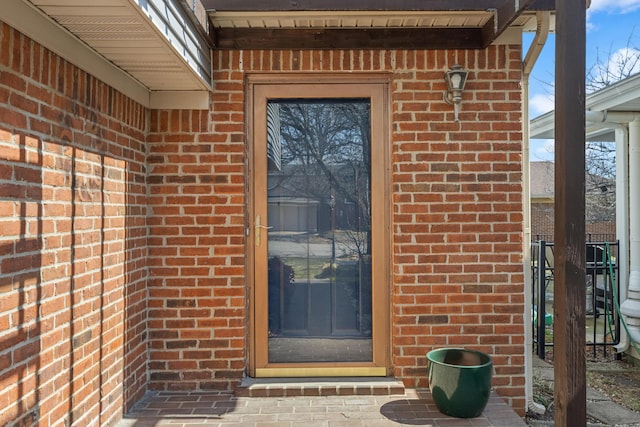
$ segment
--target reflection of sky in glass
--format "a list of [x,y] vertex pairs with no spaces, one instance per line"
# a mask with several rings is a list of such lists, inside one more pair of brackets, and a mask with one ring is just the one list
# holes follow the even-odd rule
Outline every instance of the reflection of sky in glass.
[[340,164],[346,161],[363,161],[363,142],[368,143],[370,139],[369,114],[369,100],[323,100],[323,102],[297,101],[286,100],[269,102],[280,106],[280,115],[282,150],[282,156],[285,161],[292,164],[307,164],[316,160],[326,164]]

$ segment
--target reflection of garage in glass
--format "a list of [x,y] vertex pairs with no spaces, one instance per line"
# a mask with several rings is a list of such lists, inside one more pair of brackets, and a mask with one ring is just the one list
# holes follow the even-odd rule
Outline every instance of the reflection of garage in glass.
[[268,212],[269,224],[273,231],[309,232],[314,233],[318,231],[318,208],[319,202],[305,198],[285,197],[269,197],[268,202]]
[[284,231],[289,232],[324,233],[332,229],[332,220],[334,228],[345,230],[357,230],[359,226],[357,207],[347,200],[338,199],[335,207],[331,207],[331,201],[325,202],[306,198],[292,197],[268,197],[268,211],[269,225],[274,232]]

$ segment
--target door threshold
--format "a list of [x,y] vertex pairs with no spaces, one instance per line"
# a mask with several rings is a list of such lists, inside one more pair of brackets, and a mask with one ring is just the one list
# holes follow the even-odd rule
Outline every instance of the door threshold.
[[336,377],[385,377],[387,374],[387,369],[384,367],[349,366],[335,367],[320,366],[310,367],[299,367],[289,366],[291,367],[267,368],[257,368],[255,374],[255,378],[285,378],[289,377],[308,378],[314,378],[321,377],[325,378]]
[[297,396],[325,396],[348,395],[404,395],[405,387],[402,381],[389,377],[317,377],[315,378],[244,378],[236,392],[237,396],[248,397],[274,397]]

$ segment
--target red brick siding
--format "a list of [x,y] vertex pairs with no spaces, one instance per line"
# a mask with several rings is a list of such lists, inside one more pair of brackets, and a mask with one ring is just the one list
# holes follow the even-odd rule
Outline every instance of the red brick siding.
[[[551,242],[554,240],[554,206],[553,202],[545,203],[537,202],[533,202],[531,206],[531,241],[544,240]],[[585,225],[586,241],[598,242],[607,241],[616,241],[616,222],[604,221],[606,222],[597,222],[591,223],[587,222]]]
[[[215,54],[214,79],[216,83],[208,127],[203,117],[196,112],[153,112],[149,140],[150,238],[150,372],[152,389],[231,388],[242,377],[248,358],[246,347],[247,322],[244,247],[244,224],[246,212],[245,99],[244,72],[299,71],[387,71],[391,73],[392,187],[389,194],[393,203],[392,363],[395,375],[411,386],[426,386],[426,352],[440,346],[470,346],[493,355],[495,367],[494,387],[522,414],[524,410],[524,281],[522,269],[522,212],[521,55],[520,46],[496,46],[486,50],[452,51],[224,51]],[[457,62],[470,71],[459,125],[453,122],[453,108],[443,102],[443,71]]]
[[[148,360],[151,389],[232,389],[246,367],[247,305],[244,228],[246,203],[244,72],[251,71],[387,71],[391,73],[393,241],[392,345],[394,373],[410,386],[426,386],[425,352],[443,345],[474,347],[493,355],[496,368],[495,387],[521,414],[524,410],[524,360],[522,251],[520,46],[500,46],[481,51],[255,51],[217,53],[211,111],[148,111],[2,24],[0,60],[0,196],[0,327],[0,421],[5,422],[37,418],[41,425],[82,424],[91,419],[110,425],[146,389]],[[459,125],[452,122],[452,107],[442,103],[443,71],[455,62],[471,70]],[[147,117],[151,125],[148,137],[144,135]]]
[[[520,50],[516,47],[499,46],[483,51],[448,52],[428,52],[424,57],[415,54],[415,63],[422,71],[396,74],[393,98],[393,140],[394,264],[393,345],[395,374],[411,386],[425,386],[427,375],[424,354],[435,346],[464,346],[478,349],[492,355],[496,369],[493,383],[500,395],[512,400],[511,405],[522,412],[524,407],[524,357],[522,245],[522,155],[520,69]],[[464,94],[460,125],[452,121],[452,107],[441,102],[442,70],[456,62],[471,71]]]
[[151,132],[149,136],[149,253],[150,259],[149,306],[150,388],[155,389],[229,389],[241,376],[245,365],[246,279],[244,236],[245,210],[245,183],[242,97],[238,97],[240,113],[234,113],[230,101],[219,101],[221,95],[216,93],[212,115],[218,117],[210,130],[208,126],[210,113],[206,111],[152,111],[151,116]]
[[113,426],[122,416],[123,408],[140,398],[146,387],[146,242],[145,135],[148,112],[141,106],[0,22],[0,424],[55,426],[100,424]]
[[547,203],[539,203],[533,202],[531,205],[531,224],[532,240],[547,240],[552,241],[554,232],[554,207],[553,202]]

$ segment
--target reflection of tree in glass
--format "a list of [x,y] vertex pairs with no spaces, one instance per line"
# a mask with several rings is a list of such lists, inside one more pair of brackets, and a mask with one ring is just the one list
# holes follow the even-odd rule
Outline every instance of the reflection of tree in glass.
[[311,197],[331,208],[333,226],[337,229],[344,230],[344,234],[359,255],[368,254],[370,250],[370,194],[369,187],[370,165],[370,105],[368,100],[324,100],[317,102],[304,100],[295,102],[289,101],[280,103],[280,117],[282,145],[282,168],[278,185],[285,187],[288,194],[300,197]]

